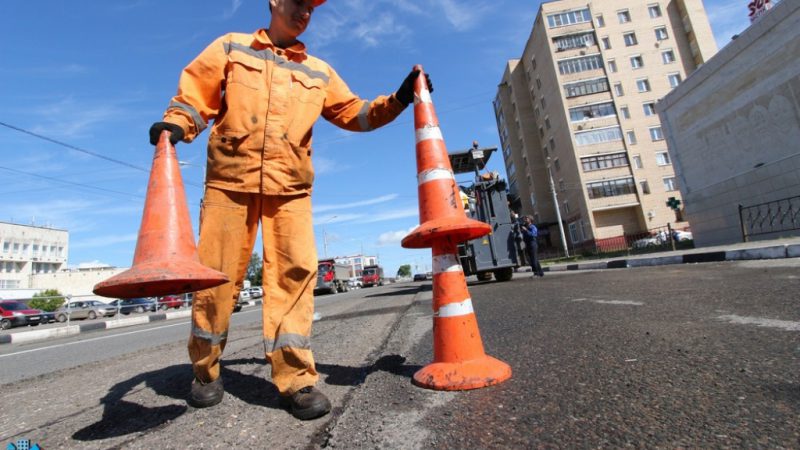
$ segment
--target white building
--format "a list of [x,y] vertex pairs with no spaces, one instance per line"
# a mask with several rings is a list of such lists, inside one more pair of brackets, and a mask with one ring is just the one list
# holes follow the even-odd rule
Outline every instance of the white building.
[[361,277],[364,266],[377,265],[377,257],[358,254],[349,256],[335,257],[336,263],[349,265],[351,267],[350,272],[350,277]]
[[32,288],[31,284],[33,276],[39,274],[53,274],[66,268],[68,252],[68,231],[40,226],[22,225],[4,222],[0,222],[0,289],[21,289]]

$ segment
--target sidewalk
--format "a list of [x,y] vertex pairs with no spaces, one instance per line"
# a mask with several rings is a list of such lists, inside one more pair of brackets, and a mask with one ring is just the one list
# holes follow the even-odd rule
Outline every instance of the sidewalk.
[[795,237],[724,245],[629,256],[595,260],[573,263],[555,264],[544,267],[544,271],[556,272],[561,271],[611,269],[693,263],[790,258],[800,257],[800,237]]

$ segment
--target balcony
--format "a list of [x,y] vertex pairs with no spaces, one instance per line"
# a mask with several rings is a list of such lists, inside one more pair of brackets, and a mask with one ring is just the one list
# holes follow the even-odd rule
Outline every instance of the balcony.
[[601,211],[625,208],[636,206],[640,204],[637,194],[627,194],[623,195],[610,197],[604,197],[592,199],[588,199],[589,207],[592,211]]

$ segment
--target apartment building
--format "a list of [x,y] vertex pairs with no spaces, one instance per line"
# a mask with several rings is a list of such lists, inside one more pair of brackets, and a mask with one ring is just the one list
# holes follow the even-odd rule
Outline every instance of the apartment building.
[[0,222],[0,289],[22,289],[31,287],[31,278],[37,274],[49,274],[57,272],[66,267],[68,251],[68,231],[45,227],[22,225],[4,222]]
[[560,0],[542,4],[521,58],[509,61],[499,86],[494,105],[513,207],[522,213],[532,215],[550,237],[553,247],[559,247],[558,218],[560,214],[567,241],[573,248],[589,241],[601,245],[604,241],[667,225],[687,226],[680,212],[665,205],[670,197],[681,198],[656,107],[656,103],[715,53],[716,44],[701,0],[599,1]]

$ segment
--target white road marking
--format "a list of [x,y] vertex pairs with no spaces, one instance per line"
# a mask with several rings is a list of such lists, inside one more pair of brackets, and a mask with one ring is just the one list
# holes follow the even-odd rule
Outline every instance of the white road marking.
[[644,304],[645,303],[633,301],[617,300],[610,301],[602,300],[595,300],[592,302],[600,304],[619,305],[624,305],[643,306]]
[[777,328],[789,331],[800,331],[800,322],[754,317],[749,317],[734,315],[723,315],[716,318],[727,321],[734,324],[755,325],[762,327]]

